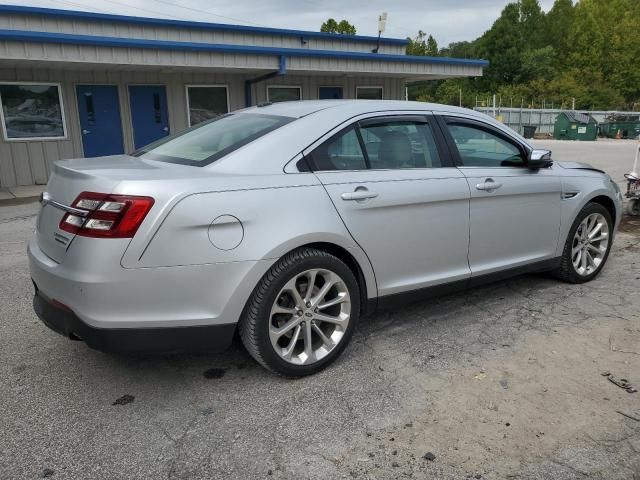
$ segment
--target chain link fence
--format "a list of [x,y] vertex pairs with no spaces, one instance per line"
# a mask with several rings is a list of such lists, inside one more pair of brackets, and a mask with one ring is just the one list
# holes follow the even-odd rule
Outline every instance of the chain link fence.
[[[554,126],[557,116],[562,112],[570,110],[556,109],[529,109],[525,108],[485,107],[476,107],[475,110],[486,114],[495,118],[519,133],[524,135],[524,126],[536,126],[536,134],[542,134],[553,135]],[[584,111],[580,110],[581,113],[589,113],[599,124],[605,122],[605,117],[613,114],[628,115],[640,115],[640,113],[636,112],[604,111]]]

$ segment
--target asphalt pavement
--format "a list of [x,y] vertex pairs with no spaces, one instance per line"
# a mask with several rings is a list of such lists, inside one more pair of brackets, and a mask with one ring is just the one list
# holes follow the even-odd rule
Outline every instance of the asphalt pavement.
[[[628,393],[600,374],[607,371],[640,387],[640,220],[625,218],[608,263],[599,278],[586,285],[566,285],[544,275],[530,275],[363,318],[350,346],[332,367],[314,376],[294,381],[279,378],[258,367],[237,343],[223,355],[106,355],[53,333],[38,321],[30,306],[33,292],[24,249],[34,226],[37,204],[0,206],[0,479],[166,479],[337,478],[382,479],[400,478],[437,479],[640,479],[640,393]],[[587,161],[610,172],[617,179],[632,166],[635,142],[585,144],[535,141],[539,145],[550,145],[556,158]]]

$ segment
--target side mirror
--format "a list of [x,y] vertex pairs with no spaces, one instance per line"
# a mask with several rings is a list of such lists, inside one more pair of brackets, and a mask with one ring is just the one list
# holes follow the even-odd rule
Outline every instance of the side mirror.
[[541,149],[535,149],[529,152],[528,158],[527,165],[529,169],[538,170],[536,169],[546,168],[550,167],[553,163],[551,156],[552,151]]

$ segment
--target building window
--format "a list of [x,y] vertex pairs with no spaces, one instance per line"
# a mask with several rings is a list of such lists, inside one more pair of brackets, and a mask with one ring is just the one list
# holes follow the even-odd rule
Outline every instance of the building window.
[[301,87],[297,86],[267,86],[267,100],[273,103],[287,101],[298,101],[302,99],[301,91]]
[[377,87],[356,87],[356,99],[369,100],[383,100],[383,87]]
[[36,139],[57,139],[66,137],[66,132],[60,88],[59,84],[33,83],[7,83],[0,85],[0,101],[2,105],[2,122],[5,138],[9,140]]
[[229,112],[228,91],[227,86],[213,85],[187,85],[186,91],[189,127],[205,121]]

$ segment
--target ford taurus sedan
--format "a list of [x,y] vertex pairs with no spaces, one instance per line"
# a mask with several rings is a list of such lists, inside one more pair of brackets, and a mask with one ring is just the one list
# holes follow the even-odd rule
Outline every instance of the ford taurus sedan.
[[45,324],[57,332],[103,351],[171,351],[227,348],[236,332],[253,358],[268,369],[291,378],[311,374],[327,366],[345,349],[360,316],[392,301],[468,287],[525,272],[547,271],[566,282],[583,283],[596,277],[607,260],[621,212],[621,192],[608,175],[585,164],[552,161],[550,152],[532,149],[520,135],[480,113],[455,107],[411,102],[353,101],[312,101],[262,105],[228,114],[150,145],[130,155],[56,162],[28,250],[35,291],[34,309]]

